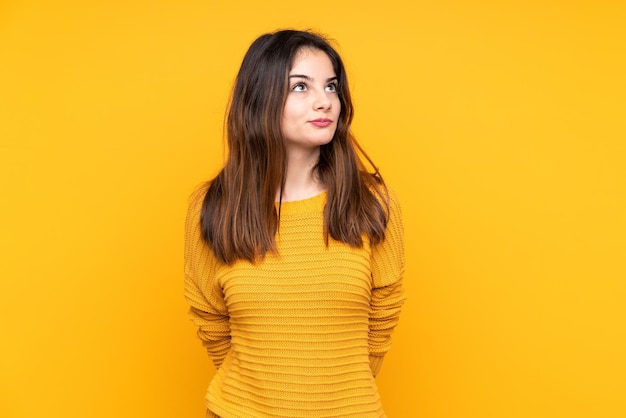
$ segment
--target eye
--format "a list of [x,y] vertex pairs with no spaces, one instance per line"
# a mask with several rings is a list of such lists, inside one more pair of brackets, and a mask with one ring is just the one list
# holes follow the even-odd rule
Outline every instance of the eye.
[[305,83],[298,83],[293,86],[292,85],[292,90],[297,92],[301,92],[306,91],[307,87]]
[[326,90],[326,91],[331,92],[337,93],[337,87],[338,89],[337,83],[331,83],[327,85]]

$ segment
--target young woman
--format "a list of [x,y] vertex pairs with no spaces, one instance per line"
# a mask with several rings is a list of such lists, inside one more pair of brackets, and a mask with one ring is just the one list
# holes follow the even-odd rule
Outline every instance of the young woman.
[[206,394],[207,417],[385,417],[374,379],[380,368],[406,295],[401,284],[404,270],[403,228],[396,196],[387,190],[378,172],[368,173],[359,155],[373,165],[349,132],[353,110],[344,66],[337,52],[321,36],[308,32],[286,30],[263,35],[252,44],[244,58],[236,80],[227,117],[228,158],[220,174],[193,194],[186,222],[185,257],[185,295],[200,338],[218,370]]

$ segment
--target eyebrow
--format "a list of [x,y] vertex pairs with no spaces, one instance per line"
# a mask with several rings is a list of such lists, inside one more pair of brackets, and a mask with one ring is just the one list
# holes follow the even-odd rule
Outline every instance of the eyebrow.
[[[292,74],[294,75],[289,75],[289,79],[294,78],[302,78],[310,81],[313,80],[312,78],[306,75],[298,74]],[[329,78],[325,81],[328,82],[334,81],[338,80],[338,77],[336,76]]]

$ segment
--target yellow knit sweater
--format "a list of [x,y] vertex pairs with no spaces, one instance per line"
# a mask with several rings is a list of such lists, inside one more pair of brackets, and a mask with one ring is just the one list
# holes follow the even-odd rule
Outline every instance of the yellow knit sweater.
[[363,248],[354,248],[331,239],[327,248],[323,238],[323,209],[326,202],[326,192],[308,199],[282,203],[280,225],[276,238],[278,254],[267,254],[263,262],[254,265],[246,261],[239,261],[229,266],[217,261],[200,235],[200,212],[206,188],[201,188],[192,197],[186,223],[185,252],[185,296],[190,306],[190,317],[199,328],[198,334],[218,370],[206,395],[207,408],[221,417],[360,417],[385,417],[374,379],[390,346],[390,336],[397,323],[405,295],[402,285],[404,266],[403,231],[399,206],[393,193],[385,242],[371,248],[367,239]]

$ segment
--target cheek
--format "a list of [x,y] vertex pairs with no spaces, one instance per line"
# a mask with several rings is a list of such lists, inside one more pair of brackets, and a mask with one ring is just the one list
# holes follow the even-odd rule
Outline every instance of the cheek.
[[301,104],[296,101],[290,101],[288,100],[285,105],[283,109],[283,121],[288,123],[289,121],[293,120],[303,113],[301,109]]
[[335,112],[335,114],[338,116],[340,114],[342,106],[341,107],[341,102],[337,96],[335,99],[332,107]]

